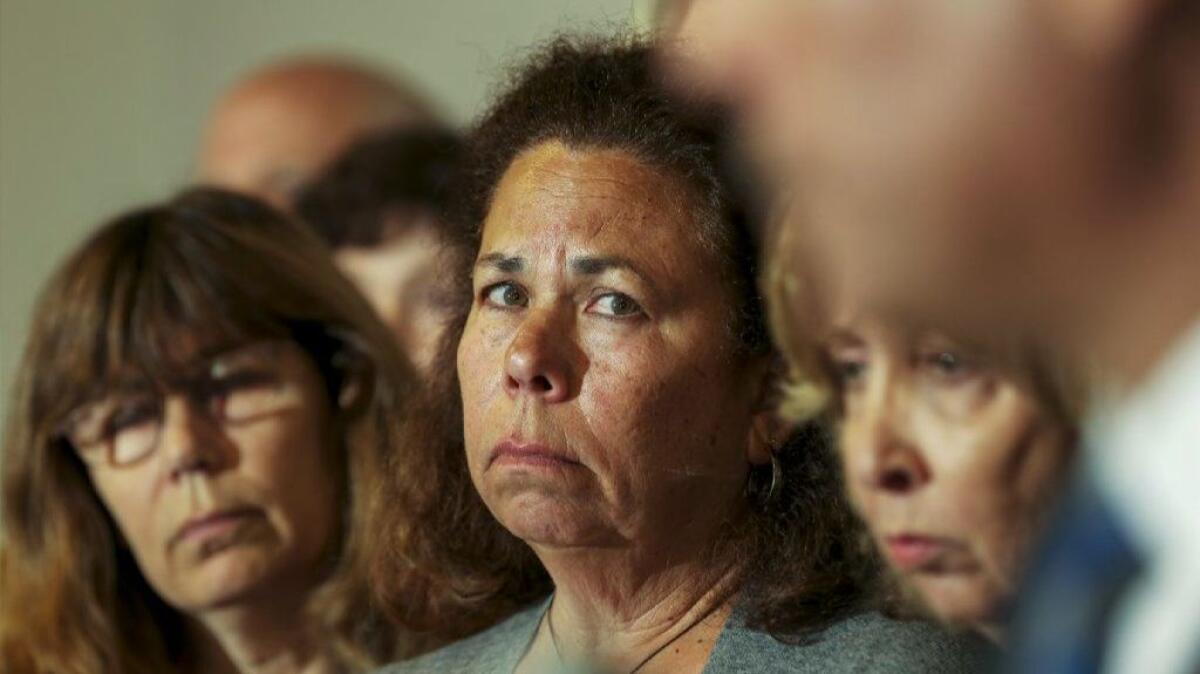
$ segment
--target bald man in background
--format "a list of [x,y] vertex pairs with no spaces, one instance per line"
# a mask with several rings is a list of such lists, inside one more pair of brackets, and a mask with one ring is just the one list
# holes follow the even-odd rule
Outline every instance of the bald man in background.
[[208,122],[199,155],[199,181],[256,195],[287,211],[298,191],[317,173],[361,136],[386,127],[429,126],[441,124],[431,105],[407,84],[352,61],[329,58],[303,57],[272,64],[245,77],[217,102]]

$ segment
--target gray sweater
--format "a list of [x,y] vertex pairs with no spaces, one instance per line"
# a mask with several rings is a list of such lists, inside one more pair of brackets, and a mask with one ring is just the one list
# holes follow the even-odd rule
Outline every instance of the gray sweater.
[[[747,628],[736,610],[717,639],[703,674],[754,674],[776,672],[811,674],[873,673],[904,674],[952,674],[976,672],[983,669],[986,647],[977,639],[952,635],[927,623],[891,620],[876,613],[863,613],[834,624],[809,643],[802,645],[786,645],[766,634]],[[517,614],[490,629],[420,658],[387,666],[376,674],[438,673],[511,674],[526,650],[548,605],[548,599]]]

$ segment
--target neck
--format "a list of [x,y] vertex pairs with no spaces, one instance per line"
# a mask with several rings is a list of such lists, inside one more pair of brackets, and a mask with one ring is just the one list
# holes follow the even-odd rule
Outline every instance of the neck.
[[741,567],[727,550],[714,550],[711,543],[695,545],[688,550],[634,544],[622,548],[588,549],[583,548],[536,550],[555,583],[556,595],[532,650],[569,662],[583,662],[606,671],[631,671],[644,665],[642,671],[652,671],[654,664],[645,660],[671,661],[671,671],[701,670],[728,617],[741,576]]
[[334,671],[332,664],[319,646],[302,602],[263,602],[266,606],[236,606],[208,611],[189,621],[190,641],[193,651],[192,660],[196,662],[195,671],[236,674],[321,674]]

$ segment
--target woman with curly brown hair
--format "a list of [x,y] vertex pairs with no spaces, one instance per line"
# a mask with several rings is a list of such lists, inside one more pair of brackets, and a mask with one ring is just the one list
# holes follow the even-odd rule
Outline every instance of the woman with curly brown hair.
[[200,190],[121,216],[98,231],[63,264],[41,296],[11,406],[2,458],[3,535],[0,546],[0,669],[14,673],[69,674],[192,672],[329,672],[359,670],[404,652],[397,631],[374,607],[364,578],[353,573],[364,542],[361,526],[381,464],[399,445],[400,418],[410,396],[411,376],[387,333],[314,236],[255,200],[215,190]]
[[926,624],[892,621],[871,610],[867,590],[873,562],[853,547],[854,533],[824,435],[812,427],[790,435],[773,422],[774,352],[767,338],[755,285],[756,257],[736,195],[718,171],[716,128],[658,92],[648,48],[640,43],[558,41],[529,61],[468,137],[467,184],[460,195],[473,236],[466,244],[470,283],[456,360],[463,432],[445,447],[396,457],[400,492],[392,502],[392,560],[375,569],[410,627],[448,634],[470,632],[506,616],[501,625],[392,671],[532,672],[579,667],[619,672],[838,671],[938,672],[968,669],[972,654],[959,642]]

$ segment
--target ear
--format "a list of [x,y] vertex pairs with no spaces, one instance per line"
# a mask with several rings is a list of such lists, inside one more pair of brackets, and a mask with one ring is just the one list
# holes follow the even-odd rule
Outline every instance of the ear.
[[1169,9],[1170,4],[1181,0],[1060,0],[1043,4],[1050,13],[1056,29],[1064,36],[1073,50],[1087,58],[1106,60],[1113,58],[1123,58],[1126,51],[1142,41],[1143,31],[1153,24],[1160,13]]
[[771,463],[772,456],[782,448],[791,432],[792,425],[784,421],[772,410],[764,410],[755,414],[750,427],[747,445],[747,461],[753,465],[767,465]]
[[781,449],[792,429],[792,425],[784,420],[777,411],[780,400],[780,390],[779,385],[782,380],[783,360],[773,355],[763,358],[762,363],[756,363],[758,387],[747,440],[747,461],[753,465],[766,465],[770,463],[772,455]]

